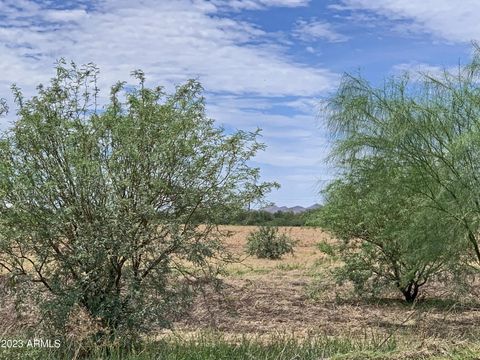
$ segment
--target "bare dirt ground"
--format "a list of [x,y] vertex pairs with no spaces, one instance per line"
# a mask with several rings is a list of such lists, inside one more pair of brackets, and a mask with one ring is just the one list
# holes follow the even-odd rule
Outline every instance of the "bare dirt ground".
[[[240,264],[228,265],[228,274],[225,278],[225,289],[222,294],[206,294],[198,298],[188,317],[176,324],[176,329],[183,332],[195,332],[200,330],[211,329],[234,335],[245,334],[292,334],[303,336],[310,334],[374,337],[388,338],[394,336],[417,342],[419,347],[433,341],[438,347],[445,343],[461,343],[470,339],[478,339],[480,319],[480,304],[466,299],[448,299],[438,296],[442,290],[442,284],[436,284],[424,289],[424,299],[413,305],[406,305],[395,293],[379,299],[357,299],[347,287],[337,288],[328,271],[337,264],[318,249],[317,244],[321,241],[334,242],[335,240],[322,230],[313,228],[283,228],[290,236],[298,241],[294,256],[288,255],[280,260],[267,260],[248,257]],[[245,256],[244,250],[247,234],[256,227],[242,226],[227,226],[233,234],[227,241],[229,249],[238,255]]]

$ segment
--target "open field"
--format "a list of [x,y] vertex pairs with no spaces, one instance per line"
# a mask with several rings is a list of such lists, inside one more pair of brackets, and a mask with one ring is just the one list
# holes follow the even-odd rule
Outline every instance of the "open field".
[[[317,245],[320,241],[335,242],[332,238],[320,229],[310,228],[283,228],[290,236],[298,241],[294,256],[288,255],[280,260],[269,260],[246,257],[241,264],[228,265],[228,274],[225,279],[226,288],[222,295],[208,294],[199,298],[188,318],[176,324],[178,333],[198,332],[211,329],[233,336],[243,334],[269,336],[277,334],[293,334],[297,337],[308,337],[312,335],[333,336],[363,339],[376,339],[379,343],[395,338],[399,346],[419,354],[440,354],[453,347],[479,339],[480,305],[475,303],[476,294],[448,300],[438,296],[443,290],[440,283],[425,287],[423,297],[416,305],[406,305],[396,293],[377,299],[359,299],[353,296],[348,286],[339,287],[335,285],[329,272],[336,262],[320,251]],[[228,240],[228,249],[243,257],[247,234],[256,227],[240,226],[228,226],[233,234]]]
[[[279,260],[259,259],[245,255],[246,238],[255,226],[227,226],[223,228],[233,233],[227,240],[228,249],[242,259],[241,263],[228,264],[224,280],[225,288],[221,293],[207,292],[197,298],[188,316],[177,322],[172,330],[162,331],[136,355],[97,354],[92,358],[165,359],[327,359],[480,359],[480,345],[478,341],[480,317],[480,304],[475,301],[478,295],[472,293],[456,299],[446,299],[441,296],[442,284],[436,283],[425,289],[423,298],[415,305],[408,305],[395,293],[374,299],[355,297],[348,286],[336,286],[329,271],[339,263],[319,250],[318,242],[334,243],[334,239],[318,228],[280,228],[297,241],[294,255],[288,255]],[[43,349],[29,355],[10,349],[0,349],[0,358],[10,359],[14,353],[20,358],[47,358]],[[14,321],[12,307],[5,307],[1,309],[0,324],[3,334]]]

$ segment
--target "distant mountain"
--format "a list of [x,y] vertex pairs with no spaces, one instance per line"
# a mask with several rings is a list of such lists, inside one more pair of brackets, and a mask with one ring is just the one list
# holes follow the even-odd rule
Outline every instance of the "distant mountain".
[[264,211],[265,211],[269,213],[284,212],[293,212],[294,214],[298,214],[306,211],[316,209],[322,206],[319,204],[315,204],[311,206],[306,208],[301,206],[297,206],[289,207],[283,206],[279,207],[274,205],[260,209]]

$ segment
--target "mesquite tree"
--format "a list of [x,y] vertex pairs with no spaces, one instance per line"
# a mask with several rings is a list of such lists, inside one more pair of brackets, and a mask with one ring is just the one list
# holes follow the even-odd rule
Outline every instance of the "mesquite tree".
[[330,99],[327,109],[330,128],[339,136],[334,151],[335,158],[346,167],[373,158],[383,158],[411,168],[418,181],[408,183],[415,195],[427,200],[446,221],[453,221],[463,228],[464,236],[469,243],[469,251],[480,265],[479,231],[480,227],[480,110],[480,48],[474,44],[474,56],[470,62],[453,71],[445,71],[439,74],[420,74],[412,80],[408,74],[388,80],[383,87],[374,87],[362,78],[349,75],[345,76],[337,93]]
[[62,331],[75,309],[81,308],[97,322],[104,333],[121,333],[134,330],[137,334],[154,326],[165,326],[188,302],[194,291],[216,275],[217,266],[225,253],[221,243],[222,233],[215,224],[225,213],[244,209],[248,204],[259,199],[275,184],[259,182],[259,169],[248,166],[248,161],[264,146],[256,141],[258,133],[238,131],[228,135],[205,115],[205,105],[200,84],[192,80],[178,87],[173,94],[167,94],[160,88],[147,88],[142,71],[133,72],[139,84],[132,88],[119,83],[112,87],[110,99],[105,106],[98,107],[97,70],[93,65],[81,67],[60,62],[49,87],[39,86],[37,95],[27,100],[16,87],[17,121],[0,139],[0,266],[16,290],[29,291],[39,303],[45,322]]
[[[343,171],[340,180],[327,190],[327,204],[320,219],[324,225],[351,243],[362,242],[365,251],[356,250],[350,253],[351,277],[358,273],[361,284],[366,279],[374,279],[372,272],[393,283],[403,292],[407,283],[405,296],[407,300],[417,294],[417,284],[423,284],[427,279],[420,279],[427,273],[436,274],[437,264],[443,264],[438,271],[442,268],[457,272],[465,255],[480,265],[480,86],[480,48],[476,44],[472,61],[455,70],[434,74],[418,74],[412,79],[409,73],[386,80],[383,86],[375,87],[359,76],[345,75],[336,94],[330,98],[325,109],[329,127],[336,138],[331,158]],[[380,264],[387,264],[390,270],[380,269]],[[400,268],[392,262],[393,257],[401,264]],[[362,258],[362,254],[371,254]]]
[[462,254],[463,234],[453,221],[447,221],[424,200],[410,190],[408,183],[416,180],[414,174],[409,173],[407,168],[377,160],[359,163],[340,179],[329,185],[325,192],[326,204],[313,215],[310,222],[332,232],[341,241],[335,248],[344,264],[334,270],[339,282],[349,281],[353,283],[355,291],[360,295],[368,294],[377,295],[383,290],[394,289],[401,292],[406,302],[413,302],[420,293],[420,289],[430,280],[456,268]]

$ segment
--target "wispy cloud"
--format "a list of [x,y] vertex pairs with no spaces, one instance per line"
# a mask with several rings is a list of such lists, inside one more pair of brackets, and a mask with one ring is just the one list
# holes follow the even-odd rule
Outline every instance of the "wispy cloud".
[[427,75],[436,77],[440,76],[444,73],[445,69],[439,66],[424,63],[412,62],[407,63],[403,63],[395,65],[392,69],[394,74],[401,74],[406,73],[414,77],[419,77],[419,78],[423,75]]
[[[152,80],[163,83],[178,83],[190,77],[198,77],[210,91],[238,93],[255,93],[270,96],[278,96],[299,94],[312,95],[330,88],[336,76],[327,69],[315,68],[294,62],[285,57],[281,46],[272,43],[261,29],[250,23],[220,16],[215,6],[205,1],[153,1],[133,2],[106,0],[97,9],[89,10],[84,8],[64,10],[52,9],[26,0],[20,5],[1,3],[8,17],[0,29],[0,48],[2,55],[0,69],[6,82],[18,81],[21,85],[36,82],[47,74],[55,58],[64,57],[81,62],[95,62],[101,67],[106,83],[125,78],[131,69],[140,68],[145,70]],[[292,5],[305,3],[300,1],[262,1],[265,6],[276,4]],[[23,71],[11,71],[11,66]]]
[[212,3],[218,6],[235,10],[260,10],[265,9],[271,7],[300,7],[307,6],[310,2],[310,0],[213,0]]
[[480,12],[480,2],[476,0],[465,0],[458,2],[447,0],[428,0],[420,1],[386,0],[382,1],[372,0],[343,0],[335,8],[339,10],[365,11],[380,15],[394,21],[408,21],[408,23],[401,24],[401,29],[414,32],[428,33],[437,38],[452,42],[468,42],[476,39],[480,39],[480,23],[477,16]]
[[348,40],[348,37],[334,30],[333,26],[326,22],[318,20],[314,18],[307,21],[302,19],[298,20],[293,30],[293,35],[303,41],[309,42],[314,41],[321,40],[325,40],[329,42],[343,42]]
[[[325,67],[313,66],[297,61],[289,53],[288,42],[278,41],[277,33],[270,33],[245,17],[231,15],[231,11],[259,10],[263,13],[273,7],[300,7],[309,5],[309,0],[239,0],[235,1],[179,0],[146,0],[139,2],[124,0],[105,0],[97,2],[69,2],[68,6],[60,2],[41,2],[30,0],[0,0],[0,53],[0,97],[7,97],[11,83],[15,82],[29,95],[33,93],[36,85],[47,81],[53,74],[54,61],[61,57],[80,63],[95,62],[101,70],[99,85],[106,96],[109,86],[119,80],[129,80],[130,71],[140,68],[144,70],[150,83],[171,87],[190,78],[199,78],[206,90],[209,116],[231,128],[253,129],[257,127],[263,128],[263,139],[268,146],[267,151],[255,160],[262,166],[266,178],[270,177],[283,183],[292,197],[308,196],[315,199],[315,193],[282,177],[287,169],[289,174],[308,171],[315,174],[315,166],[321,162],[324,146],[322,136],[316,136],[316,126],[313,106],[316,97],[333,88],[338,80],[337,75]],[[6,124],[0,119],[0,127]]]

